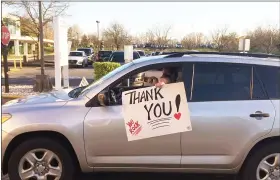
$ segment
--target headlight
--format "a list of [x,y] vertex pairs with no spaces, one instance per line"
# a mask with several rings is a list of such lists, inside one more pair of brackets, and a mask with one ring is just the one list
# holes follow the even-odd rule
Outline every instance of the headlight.
[[12,115],[8,113],[3,113],[2,116],[2,124],[8,120],[12,117]]

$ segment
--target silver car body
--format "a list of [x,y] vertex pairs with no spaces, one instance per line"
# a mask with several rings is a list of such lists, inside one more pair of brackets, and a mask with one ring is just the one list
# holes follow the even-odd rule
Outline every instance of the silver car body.
[[[12,118],[2,124],[2,160],[9,143],[16,137],[26,133],[41,131],[57,132],[69,140],[73,148],[83,172],[102,171],[153,171],[196,172],[234,173],[238,172],[250,150],[259,142],[270,137],[280,136],[280,100],[244,101],[191,102],[189,104],[193,131],[129,142],[127,140],[121,106],[99,107],[85,107],[86,103],[103,89],[122,76],[140,67],[152,64],[166,62],[224,62],[269,65],[279,67],[279,61],[274,59],[268,59],[219,55],[188,55],[178,58],[167,58],[163,55],[138,59],[128,64],[123,65],[121,69],[109,74],[88,88],[77,98],[73,99],[68,96],[65,90],[57,91],[12,101],[6,105],[2,105],[2,112],[11,114]],[[271,117],[260,120],[247,116],[259,110],[268,113]]]

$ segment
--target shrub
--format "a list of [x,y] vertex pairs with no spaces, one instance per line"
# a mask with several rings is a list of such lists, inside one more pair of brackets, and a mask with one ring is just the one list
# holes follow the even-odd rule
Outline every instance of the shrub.
[[117,68],[121,66],[119,63],[111,62],[96,62],[93,64],[94,70],[94,80],[98,80],[99,79],[110,72]]

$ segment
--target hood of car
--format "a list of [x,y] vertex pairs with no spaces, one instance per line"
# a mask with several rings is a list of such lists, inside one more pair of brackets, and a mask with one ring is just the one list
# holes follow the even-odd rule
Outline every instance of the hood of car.
[[24,106],[35,105],[51,103],[61,103],[63,106],[68,100],[72,99],[68,96],[68,92],[72,89],[68,89],[66,90],[52,91],[48,93],[42,93],[35,95],[30,95],[22,98],[16,99],[9,101],[2,106],[4,108],[12,107],[17,106]]
[[84,58],[85,57],[79,56],[68,56],[68,60],[83,60]]

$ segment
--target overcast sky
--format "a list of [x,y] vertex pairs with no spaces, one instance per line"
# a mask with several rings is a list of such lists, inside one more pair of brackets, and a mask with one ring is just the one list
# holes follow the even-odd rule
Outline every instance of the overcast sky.
[[[133,35],[146,32],[150,28],[157,26],[162,27],[171,25],[172,27],[170,35],[174,38],[180,39],[189,32],[201,32],[207,35],[216,28],[220,28],[226,25],[233,31],[235,31],[241,35],[247,31],[258,26],[274,25],[279,27],[280,15],[280,3],[278,2],[223,2],[169,2],[118,2],[72,2],[66,13],[68,14],[67,21],[70,25],[77,24],[84,33],[97,33],[96,19],[100,21],[100,28],[101,30],[109,26],[111,22],[116,21],[123,24],[129,32]],[[12,10],[7,8],[2,10],[5,12]]]

